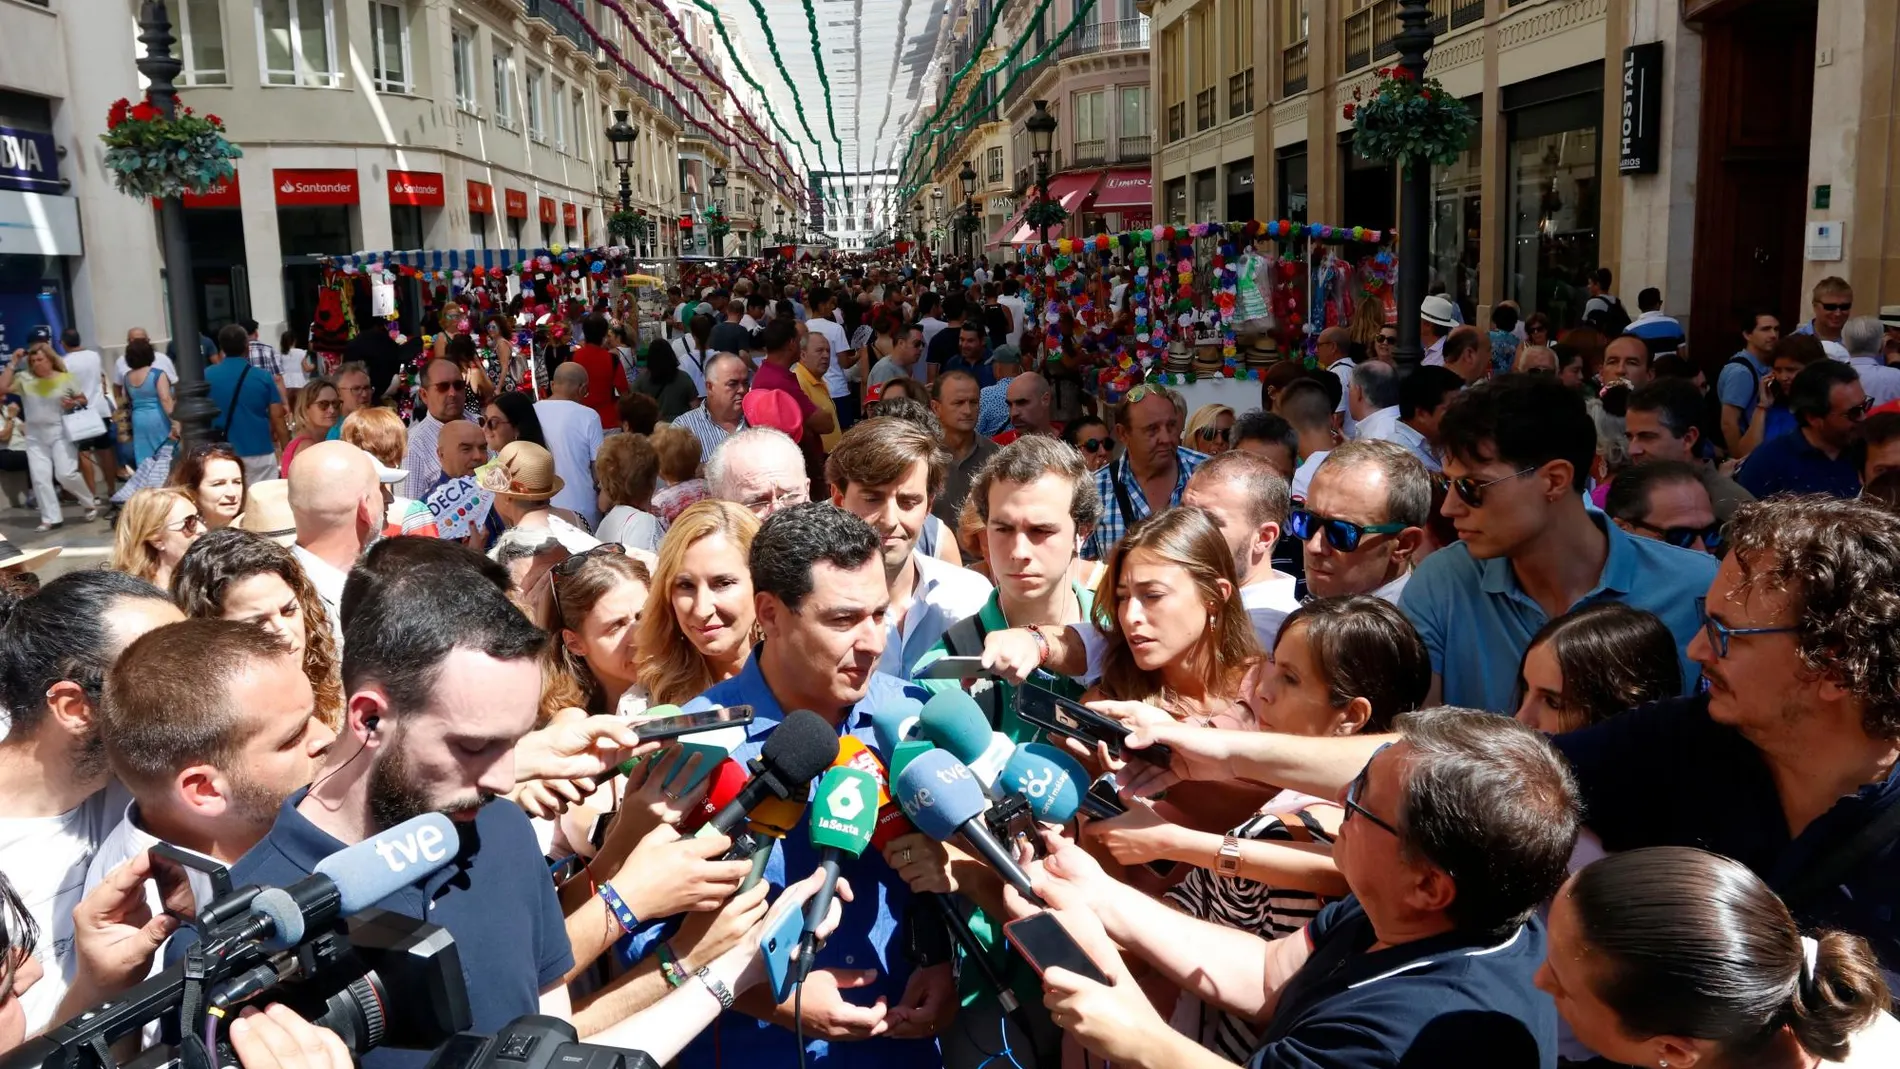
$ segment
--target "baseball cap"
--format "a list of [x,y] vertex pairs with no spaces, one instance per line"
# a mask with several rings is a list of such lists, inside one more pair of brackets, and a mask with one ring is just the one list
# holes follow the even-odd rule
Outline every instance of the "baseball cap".
[[405,469],[388,467],[381,462],[372,454],[370,458],[380,484],[394,484],[404,482],[408,477],[408,473]]
[[1423,301],[1420,308],[1420,318],[1426,321],[1442,327],[1451,328],[1457,326],[1456,311],[1451,301],[1443,295],[1429,295]]
[[795,400],[780,389],[753,389],[747,393],[742,403],[742,410],[746,423],[751,426],[768,427],[779,430],[795,441],[801,437],[803,429],[803,416]]

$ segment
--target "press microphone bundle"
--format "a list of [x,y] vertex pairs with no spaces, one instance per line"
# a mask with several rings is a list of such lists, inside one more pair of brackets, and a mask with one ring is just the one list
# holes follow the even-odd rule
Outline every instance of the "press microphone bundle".
[[1008,736],[994,730],[973,698],[963,690],[936,693],[925,705],[919,719],[919,730],[922,736],[966,766],[985,792],[993,799],[1000,799],[1005,790],[998,787],[998,780],[1016,745]]
[[832,764],[838,753],[839,739],[835,727],[815,713],[799,709],[788,714],[767,738],[759,754],[745,764],[752,775],[723,807],[699,830],[701,835],[716,833],[731,837],[746,822],[751,811],[769,798],[784,799],[804,798],[810,782]]
[[984,818],[989,806],[983,790],[972,771],[948,752],[938,748],[915,758],[897,780],[895,794],[906,814],[921,833],[939,841],[947,841],[960,833],[964,841],[1026,899],[1039,907],[1045,904],[1016,860],[994,836]]
[[807,905],[796,978],[801,983],[809,974],[816,951],[816,932],[825,919],[835,894],[839,870],[844,857],[857,858],[870,843],[876,821],[878,788],[875,777],[864,769],[835,764],[823,777],[811,804],[809,826],[812,845],[820,850],[822,883]]

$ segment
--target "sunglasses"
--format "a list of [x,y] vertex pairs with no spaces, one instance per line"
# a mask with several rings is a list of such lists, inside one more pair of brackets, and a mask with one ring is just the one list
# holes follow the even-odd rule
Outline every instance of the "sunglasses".
[[1816,302],[1823,311],[1838,313],[1851,311],[1852,306],[1851,302],[1841,303]]
[[446,382],[431,383],[428,388],[435,393],[442,394],[462,391],[466,386],[460,379]]
[[1199,429],[1196,433],[1197,438],[1204,441],[1230,441],[1232,434],[1232,428],[1223,430],[1212,426],[1207,426]]
[[1337,551],[1349,553],[1356,551],[1365,535],[1394,534],[1404,530],[1407,526],[1402,523],[1363,525],[1344,520],[1319,515],[1307,509],[1294,509],[1288,515],[1287,530],[1302,542],[1309,540],[1316,531],[1323,531],[1328,544]]
[[1386,743],[1377,749],[1357,777],[1349,784],[1344,801],[1348,819],[1355,815],[1362,817],[1399,838],[1399,832],[1394,826],[1366,809],[1359,801],[1367,788],[1369,780],[1370,766],[1377,756],[1392,744]]
[[1864,419],[1875,405],[1875,400],[1870,397],[1865,399],[1859,404],[1849,408],[1840,413],[1850,421],[1858,422]]
[[1726,659],[1729,654],[1731,637],[1798,632],[1799,628],[1794,626],[1739,628],[1732,628],[1710,615],[1706,608],[1706,597],[1697,597],[1694,602],[1696,611],[1701,620],[1704,633],[1719,659]]
[[166,524],[166,530],[191,535],[199,534],[205,527],[201,516],[194,512],[176,523]]
[[1392,345],[1397,343],[1397,335],[1380,334],[1377,339],[1377,343],[1381,345]]
[[1690,549],[1699,539],[1710,552],[1718,552],[1724,545],[1720,523],[1715,523],[1702,528],[1679,526],[1665,528],[1642,521],[1629,521],[1632,525],[1656,534],[1659,540],[1679,548]]
[[1472,509],[1484,507],[1485,490],[1492,486],[1521,477],[1539,469],[1533,466],[1481,483],[1470,477],[1450,479],[1441,474],[1437,478],[1441,486],[1447,486],[1453,491]]
[[567,579],[578,573],[589,559],[603,557],[625,556],[624,546],[617,542],[604,542],[579,554],[570,556],[552,566],[550,573],[553,579],[550,586],[555,611],[554,618],[557,626],[563,618],[559,594],[560,580]]
[[1094,437],[1082,440],[1078,443],[1083,451],[1092,453],[1108,450],[1113,445],[1110,439]]

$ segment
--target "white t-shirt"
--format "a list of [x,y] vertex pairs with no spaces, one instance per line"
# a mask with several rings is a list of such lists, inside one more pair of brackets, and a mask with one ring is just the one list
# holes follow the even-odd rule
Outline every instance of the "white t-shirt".
[[655,552],[664,533],[658,517],[625,504],[617,505],[604,515],[594,534],[601,542],[618,542],[625,547]]
[[1281,626],[1288,615],[1301,606],[1295,593],[1297,581],[1293,576],[1269,568],[1266,577],[1243,586],[1240,591],[1240,599],[1249,617],[1262,650],[1271,652]]
[[[174,362],[171,357],[162,352],[154,353],[153,368],[163,373],[175,384],[178,380]],[[122,389],[126,388],[126,378],[131,369],[125,357],[120,355],[114,365],[112,382]]]
[[109,418],[114,408],[104,386],[102,360],[98,352],[87,349],[77,349],[67,353],[64,358],[68,371],[75,378],[79,389],[87,398],[89,407],[103,418]]
[[76,960],[73,954],[73,910],[83,896],[89,864],[130,801],[129,793],[115,781],[62,815],[33,818],[0,818],[0,866],[38,927],[40,935],[34,952],[46,975],[21,998],[29,1036],[47,1026],[73,979]]
[[305,368],[306,350],[299,348],[293,348],[283,354],[282,364],[284,384],[289,389],[300,389],[307,383],[308,377]]
[[1310,486],[1311,478],[1330,451],[1320,451],[1306,458],[1296,471],[1290,485],[1290,496],[1296,500],[1304,500]]
[[1007,344],[1019,347],[1026,325],[1026,303],[1019,297],[1006,294],[998,297],[998,304],[1010,310],[1013,318],[1013,326],[1007,336]]
[[840,366],[838,358],[840,353],[850,348],[849,341],[841,325],[829,319],[820,317],[807,320],[807,328],[825,337],[830,344],[831,350],[830,362],[824,376],[829,396],[834,398],[844,396],[851,392],[844,368]]
[[572,400],[550,399],[534,403],[534,409],[541,423],[546,444],[554,459],[557,474],[566,485],[551,500],[555,507],[568,509],[585,519],[590,527],[598,524],[600,515],[592,469],[593,460],[604,439],[598,414],[593,409]]

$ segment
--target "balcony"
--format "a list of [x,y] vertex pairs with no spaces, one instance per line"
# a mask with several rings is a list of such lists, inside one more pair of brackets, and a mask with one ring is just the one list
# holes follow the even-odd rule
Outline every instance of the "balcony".
[[1254,109],[1253,94],[1254,71],[1251,67],[1230,77],[1228,84],[1228,119],[1235,119],[1251,113]]
[[1211,129],[1215,124],[1216,107],[1215,102],[1216,91],[1212,87],[1199,91],[1196,95],[1196,118],[1195,129],[1197,133]]
[[1282,96],[1289,97],[1305,92],[1308,88],[1309,56],[1309,45],[1307,41],[1301,41],[1283,50],[1282,59]]
[[[1344,24],[1346,49],[1345,70],[1349,72],[1397,54],[1396,38],[1400,29],[1398,14],[1401,0],[1376,0],[1372,5],[1347,17]],[[1428,0],[1430,19],[1427,26],[1434,35],[1442,35],[1455,26],[1463,26],[1483,18],[1484,0]]]
[[[552,0],[523,0],[524,13],[531,18],[537,18],[547,22],[562,36],[566,38],[582,51],[592,54],[597,46],[587,32],[585,22]],[[586,0],[573,0],[574,6],[585,14]]]
[[1076,140],[1073,149],[1074,165],[1078,167],[1099,166],[1107,161],[1107,139]]
[[1455,0],[1449,15],[1449,26],[1454,29],[1482,20],[1485,6],[1483,0]]
[[1124,136],[1118,139],[1117,146],[1118,158],[1115,162],[1125,163],[1140,162],[1150,159],[1152,155],[1152,138],[1148,135],[1138,135],[1134,136]]
[[1167,113],[1167,138],[1170,143],[1184,139],[1186,135],[1185,112],[1185,104],[1181,103],[1169,105]]
[[1135,18],[1103,22],[1080,27],[1063,44],[1058,56],[1063,59],[1108,52],[1131,50],[1147,50],[1150,42],[1149,18],[1139,16]]

